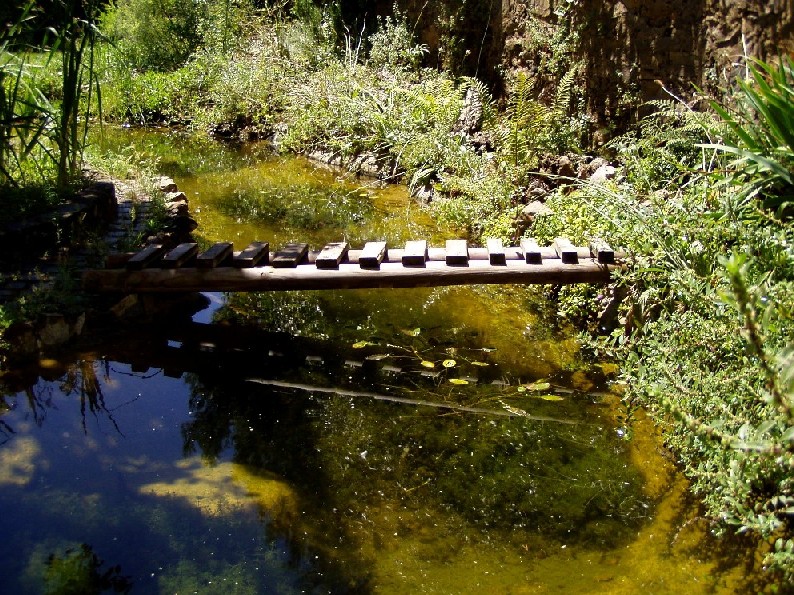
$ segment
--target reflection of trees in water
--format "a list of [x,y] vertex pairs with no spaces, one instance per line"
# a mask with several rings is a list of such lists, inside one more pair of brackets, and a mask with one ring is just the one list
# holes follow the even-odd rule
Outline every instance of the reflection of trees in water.
[[111,412],[107,407],[102,389],[102,385],[97,375],[96,369],[99,365],[104,371],[104,381],[110,381],[110,365],[107,360],[98,362],[87,360],[80,360],[74,364],[69,366],[65,375],[61,382],[60,387],[64,395],[69,396],[74,394],[79,396],[83,431],[87,434],[86,419],[86,408],[96,419],[99,414],[104,414],[119,434],[124,436]]
[[78,548],[66,550],[63,555],[50,554],[45,573],[46,593],[81,593],[87,595],[97,594],[111,591],[117,593],[129,593],[133,586],[132,578],[121,575],[121,567],[117,565],[101,570],[105,563],[93,552],[93,548],[87,544],[83,544]]
[[[497,417],[355,397],[321,395],[310,391],[241,381],[243,373],[223,373],[192,376],[191,421],[182,426],[183,448],[214,460],[227,448],[232,449],[234,461],[276,474],[290,482],[303,495],[305,514],[300,528],[284,528],[296,535],[306,531],[315,546],[328,552],[337,568],[355,568],[350,556],[368,556],[364,552],[377,552],[377,542],[397,532],[424,535],[430,525],[461,548],[468,539],[512,543],[516,548],[540,537],[569,544],[584,542],[596,547],[612,547],[632,537],[647,515],[640,476],[623,458],[623,445],[603,423],[556,424],[519,417]],[[305,384],[345,386],[345,378],[329,378],[326,370],[310,370],[303,367],[282,374]],[[411,397],[438,401],[455,397],[432,387],[391,385],[379,390],[394,395],[410,389]],[[495,400],[501,388],[485,386],[470,389],[467,399]],[[384,521],[364,521],[387,510],[398,527],[387,527]]]
[[[14,409],[5,402],[9,395],[20,393],[24,394],[28,409],[37,427],[43,426],[49,410],[56,407],[55,400],[58,396],[76,396],[79,400],[83,432],[87,433],[87,414],[93,415],[97,419],[102,416],[109,420],[118,434],[124,436],[110,408],[108,408],[103,390],[103,384],[111,381],[112,374],[123,374],[112,368],[109,360],[81,359],[64,366],[56,384],[36,375],[23,381],[23,387],[17,388],[3,387],[6,394],[2,396],[3,410]],[[0,419],[0,436],[4,437],[0,444],[4,444],[15,434],[15,430],[7,421]]]
[[276,392],[265,394],[229,371],[216,374],[187,375],[187,381],[191,388],[190,406],[191,421],[182,425],[183,449],[187,455],[199,451],[207,459],[214,462],[227,447],[233,449],[233,461],[266,474],[273,474],[289,482],[299,495],[304,513],[298,522],[301,526],[288,526],[283,519],[270,517],[267,511],[271,540],[281,540],[289,545],[295,567],[303,566],[310,581],[346,592],[368,591],[372,573],[372,561],[360,557],[357,537],[330,512],[335,500],[333,478],[326,475],[314,446],[316,413],[315,408],[304,401]]

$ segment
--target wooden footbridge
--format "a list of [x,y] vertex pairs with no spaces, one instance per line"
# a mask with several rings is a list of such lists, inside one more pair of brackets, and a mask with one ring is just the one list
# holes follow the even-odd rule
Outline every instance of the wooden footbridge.
[[575,246],[565,238],[559,238],[550,246],[542,247],[533,239],[522,239],[519,246],[504,247],[500,240],[488,239],[484,247],[470,247],[465,240],[447,240],[444,247],[429,247],[425,240],[408,241],[403,247],[393,248],[382,242],[367,242],[362,250],[351,249],[347,242],[330,243],[318,251],[311,251],[307,243],[290,243],[271,253],[269,243],[255,241],[240,252],[234,252],[232,242],[217,243],[201,253],[196,243],[183,243],[170,250],[161,245],[151,245],[136,254],[109,262],[108,268],[84,271],[83,284],[86,291],[132,293],[220,291],[266,291],[414,287],[477,284],[541,284],[608,283],[613,270],[619,266],[619,255],[605,243],[596,241],[587,247]]

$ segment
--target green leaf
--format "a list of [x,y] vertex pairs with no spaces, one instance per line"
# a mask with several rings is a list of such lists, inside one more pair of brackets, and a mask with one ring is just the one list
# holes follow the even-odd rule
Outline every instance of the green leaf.
[[423,367],[428,368],[434,368],[435,366],[434,362],[433,362],[426,360],[422,360],[420,363]]
[[489,363],[478,361],[474,361],[470,363],[475,366],[486,367],[490,365]]
[[470,383],[467,380],[458,378],[450,378],[449,381],[450,383],[458,385],[466,385]]
[[402,333],[408,336],[415,337],[419,336],[421,333],[421,328],[417,327],[418,328],[410,329],[402,329]]
[[545,391],[551,388],[551,384],[547,382],[543,381],[537,381],[534,383],[524,385],[525,390],[533,392],[538,392]]
[[373,354],[366,357],[366,360],[371,361],[380,361],[389,357],[389,354]]
[[455,366],[456,365],[456,361],[452,359],[447,359],[442,362],[443,367],[447,368],[451,368]]
[[546,401],[561,401],[565,400],[565,398],[561,396],[552,394],[547,394],[543,395],[539,395],[536,397]]
[[355,349],[360,349],[366,347],[374,344],[370,342],[365,340],[364,340],[355,343],[351,346]]

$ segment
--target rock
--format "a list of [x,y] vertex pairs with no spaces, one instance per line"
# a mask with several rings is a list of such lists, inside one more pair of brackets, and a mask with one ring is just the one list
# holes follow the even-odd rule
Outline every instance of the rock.
[[469,136],[480,129],[482,120],[483,108],[482,99],[478,88],[471,86],[466,92],[464,99],[464,103],[457,121],[453,127],[453,131],[464,136]]
[[189,207],[186,201],[176,201],[168,205],[168,209],[169,213],[173,216],[189,216]]
[[593,183],[603,183],[615,177],[617,170],[614,166],[607,164],[603,164],[589,177],[589,181]]
[[166,195],[165,197],[167,202],[172,202],[170,203],[183,201],[186,203],[189,201],[185,193],[181,191],[170,191],[165,193]]
[[551,213],[551,209],[541,202],[536,200],[529,203],[523,207],[521,214],[521,218],[527,220],[533,220],[538,215]]
[[557,175],[564,177],[575,177],[576,173],[573,164],[571,160],[568,156],[563,155],[558,158],[556,165],[556,170]]
[[155,180],[156,187],[162,192],[167,193],[177,192],[178,188],[174,180],[165,176],[163,176]]
[[53,346],[60,345],[67,342],[71,337],[71,329],[63,314],[46,314],[43,325],[39,332],[39,340],[43,346]]
[[601,157],[596,157],[589,160],[584,161],[578,166],[577,177],[581,180],[586,180],[603,165],[610,163],[607,160]]

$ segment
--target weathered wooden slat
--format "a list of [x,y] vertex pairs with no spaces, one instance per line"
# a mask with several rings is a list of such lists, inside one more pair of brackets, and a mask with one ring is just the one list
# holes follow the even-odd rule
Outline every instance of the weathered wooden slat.
[[486,241],[489,263],[495,266],[501,266],[506,265],[506,257],[504,248],[501,240],[497,238],[488,238]]
[[521,251],[524,256],[524,259],[527,264],[542,264],[543,260],[541,249],[535,239],[531,238],[522,238],[520,242],[520,247]]
[[608,243],[600,239],[593,239],[590,243],[590,250],[592,257],[596,258],[600,264],[613,264],[615,261],[615,253]]
[[349,244],[346,242],[337,242],[328,244],[324,247],[315,260],[316,267],[322,269],[337,269],[349,250]]
[[361,268],[378,269],[383,260],[388,258],[387,242],[367,242],[358,258],[358,263]]
[[280,250],[276,252],[272,260],[272,266],[278,268],[295,268],[305,258],[308,252],[308,243],[291,243],[286,245]]
[[265,242],[254,241],[250,244],[241,252],[233,258],[232,265],[238,268],[249,268],[257,266],[263,266],[269,263],[269,243]]
[[233,248],[233,244],[229,242],[222,242],[215,244],[200,254],[196,258],[196,266],[199,268],[214,268],[221,265],[232,256]]
[[130,258],[126,263],[127,269],[134,270],[140,270],[149,266],[154,262],[160,259],[165,252],[165,247],[160,244],[150,244]]
[[210,270],[187,269],[171,270],[150,268],[138,271],[116,270],[91,270],[84,273],[83,281],[86,291],[137,292],[233,291],[263,291],[395,287],[417,287],[474,284],[546,284],[607,283],[616,265],[602,265],[589,258],[581,261],[578,266],[563,264],[560,259],[546,259],[539,265],[528,265],[522,260],[507,260],[505,266],[491,266],[489,260],[469,260],[469,267],[448,267],[444,261],[427,261],[424,267],[405,267],[400,263],[382,263],[378,271],[369,270],[352,263],[341,263],[338,270],[317,269],[314,265],[300,265],[294,268],[261,267],[250,269],[223,267]]
[[406,267],[424,267],[428,259],[428,251],[427,242],[424,240],[415,240],[411,241],[407,241],[402,256],[402,265]]
[[194,258],[198,252],[198,244],[190,242],[192,243],[182,243],[168,252],[163,258],[161,262],[162,267],[171,269],[180,268]]
[[566,238],[559,237],[554,240],[553,246],[562,262],[565,264],[577,264],[579,261],[579,254],[577,248]]
[[469,259],[468,248],[468,244],[466,240],[458,239],[446,240],[446,256],[445,261],[448,266],[463,266],[468,264]]

